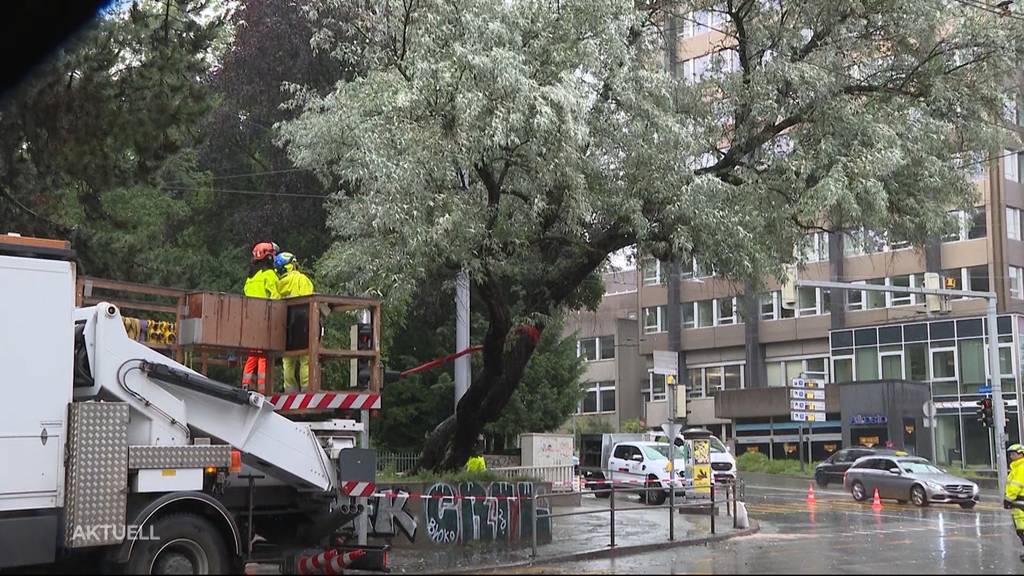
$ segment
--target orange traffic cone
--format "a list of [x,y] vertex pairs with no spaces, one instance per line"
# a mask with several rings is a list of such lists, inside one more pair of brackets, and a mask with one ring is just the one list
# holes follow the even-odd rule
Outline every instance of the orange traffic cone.
[[872,509],[877,511],[882,509],[881,501],[879,495],[878,489],[876,487],[874,494],[872,505]]
[[809,489],[807,497],[806,502],[810,504],[815,504],[816,500],[813,487],[813,483],[809,484]]

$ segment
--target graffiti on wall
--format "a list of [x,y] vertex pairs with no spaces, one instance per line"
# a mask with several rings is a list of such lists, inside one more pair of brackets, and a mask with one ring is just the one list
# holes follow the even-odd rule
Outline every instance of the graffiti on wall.
[[[544,488],[531,482],[493,482],[487,487],[477,482],[464,482],[454,485],[442,482],[432,485],[420,495],[403,491],[389,492],[370,499],[370,519],[371,535],[392,538],[402,534],[410,542],[429,542],[435,544],[453,544],[477,541],[513,542],[531,537],[533,522],[532,496],[544,494]],[[551,533],[550,505],[547,500],[537,500],[537,537],[540,542],[550,541]],[[418,539],[420,523],[425,527],[424,535]]]

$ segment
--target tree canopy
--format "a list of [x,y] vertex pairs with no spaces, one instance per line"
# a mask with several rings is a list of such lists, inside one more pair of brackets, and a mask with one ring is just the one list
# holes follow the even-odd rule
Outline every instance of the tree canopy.
[[[421,462],[430,468],[460,466],[477,432],[506,406],[536,345],[536,331],[516,329],[524,323],[542,331],[549,315],[584,304],[579,291],[610,253],[632,244],[661,257],[692,254],[725,276],[758,282],[794,258],[794,247],[808,230],[865,227],[921,242],[949,226],[947,211],[976,201],[968,168],[1010,137],[1000,122],[1009,76],[1022,55],[1021,22],[943,0],[731,1],[639,1],[628,0],[499,2],[484,0],[355,3],[321,0],[312,4],[313,16],[348,34],[319,33],[315,45],[336,57],[361,60],[366,71],[324,95],[297,85],[293,102],[303,114],[280,125],[281,138],[295,164],[350,184],[352,192],[332,208],[329,220],[337,240],[321,270],[356,288],[375,290],[400,305],[434,266],[468,270],[488,316],[483,368],[453,416],[436,429]],[[714,55],[701,74],[676,59],[675,36],[696,11],[712,12]]]

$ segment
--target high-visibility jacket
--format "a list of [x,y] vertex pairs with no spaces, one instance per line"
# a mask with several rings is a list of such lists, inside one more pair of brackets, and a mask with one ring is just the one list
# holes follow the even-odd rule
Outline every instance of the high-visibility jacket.
[[314,293],[314,287],[312,281],[303,273],[291,265],[287,265],[285,274],[277,281],[277,291],[281,298],[297,297],[310,295]]
[[486,466],[484,458],[481,456],[474,456],[469,458],[465,466],[466,471],[471,472],[481,472],[486,471]]
[[272,299],[276,299],[280,298],[278,287],[278,278],[276,272],[272,269],[264,269],[256,272],[247,278],[243,290],[245,296],[256,298]]
[[[1006,501],[1011,502],[1024,502],[1024,458],[1020,458],[1015,461],[1010,463],[1010,470],[1007,478],[1006,489],[1004,495]],[[1024,529],[1024,510],[1017,508],[1013,508],[1012,513],[1016,530],[1020,531]]]

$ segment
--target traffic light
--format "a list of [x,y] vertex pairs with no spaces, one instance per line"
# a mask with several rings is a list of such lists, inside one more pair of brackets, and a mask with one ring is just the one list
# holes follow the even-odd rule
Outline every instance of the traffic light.
[[983,426],[988,427],[993,427],[993,419],[992,402],[991,398],[985,398],[976,402],[978,407],[977,414],[977,420],[982,423]]
[[[354,358],[350,363],[350,387],[355,388],[369,388],[371,379],[371,367],[372,363],[370,358]],[[353,328],[353,333],[352,338],[355,350],[373,350],[373,335],[371,323],[357,323]]]

